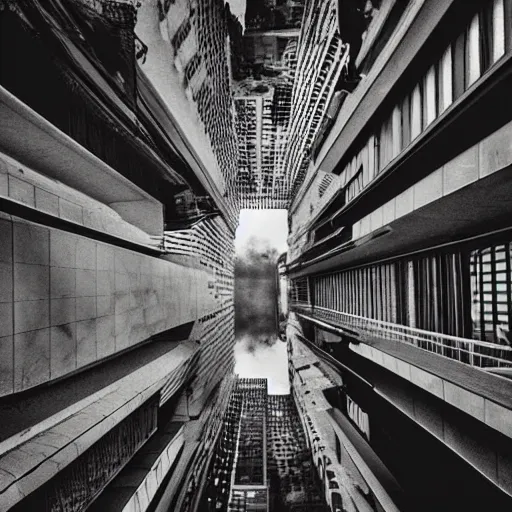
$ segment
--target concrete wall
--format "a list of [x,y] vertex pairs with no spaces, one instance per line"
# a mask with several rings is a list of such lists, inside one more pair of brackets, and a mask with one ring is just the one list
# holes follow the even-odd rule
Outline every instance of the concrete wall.
[[426,177],[371,213],[362,218],[353,225],[353,239],[364,236],[375,230],[380,228],[407,214],[439,199],[447,196],[473,183],[505,168],[512,163],[512,121],[430,174]]
[[[505,492],[512,495],[512,461],[508,444],[504,439],[497,441],[489,435],[477,433],[446,416],[438,402],[421,394],[411,392],[411,388],[403,385],[399,386],[391,380],[378,381],[379,393],[386,398],[411,419],[416,422],[469,463]],[[349,345],[353,351],[370,360],[434,396],[455,407],[508,437],[512,437],[512,411],[488,399],[467,390],[435,375],[366,344]]]
[[[155,200],[151,211],[149,203],[139,200],[112,202],[108,205],[66,185],[62,182],[40,173],[12,158],[0,152],[0,196],[15,202],[66,221],[141,245],[157,247],[161,237],[157,236],[151,237],[148,233],[137,227],[137,222],[131,223],[126,219],[131,219],[135,216],[134,211],[140,215],[155,215],[153,222],[158,223],[159,218],[163,230],[162,212],[162,205]],[[125,197],[120,190],[120,198]],[[123,212],[124,217],[119,214],[118,210]],[[120,184],[116,189],[123,188]],[[111,186],[110,182],[105,186]]]
[[23,220],[0,213],[0,396],[22,391],[65,375],[143,341],[155,334],[196,319],[216,306],[216,301],[208,287],[209,274],[206,270],[194,269]]

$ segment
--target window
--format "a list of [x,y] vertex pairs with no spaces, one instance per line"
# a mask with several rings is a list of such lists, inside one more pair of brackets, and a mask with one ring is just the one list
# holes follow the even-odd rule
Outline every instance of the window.
[[[481,60],[485,62],[485,55],[487,52],[483,51],[481,52],[480,44],[481,40],[480,35],[480,19],[478,15],[475,15],[471,22],[468,32],[467,43],[467,49],[466,56],[467,60],[466,67],[466,87],[468,87],[474,83],[481,75]],[[482,44],[487,41],[485,30],[482,39]],[[483,44],[481,46],[489,46]]]
[[503,344],[511,344],[510,328],[512,323],[512,300],[511,243],[471,251],[470,258],[470,271],[472,306],[471,313],[473,328],[473,338]]
[[363,188],[363,168],[361,165],[360,168],[349,182],[346,187],[346,203],[347,203],[357,196]]
[[453,76],[453,100],[458,99],[464,92],[466,84],[466,31],[464,31],[455,41],[452,46],[453,58],[452,62]]
[[421,88],[419,83],[414,89],[411,96],[411,140],[413,140],[421,133],[423,124],[422,121],[422,93]]
[[338,463],[341,463],[341,444],[339,439],[337,435],[335,433],[335,441],[336,455]]
[[408,146],[411,140],[410,123],[410,96],[408,95],[403,101],[401,108],[401,119],[402,135],[401,133],[402,149]]
[[492,14],[492,62],[494,63],[502,57],[505,53],[505,43],[506,39],[505,28],[505,11],[504,0],[494,0]]
[[433,65],[426,74],[424,82],[424,109],[423,118],[425,127],[434,121],[437,115],[438,110],[437,101],[437,86],[436,69]]
[[449,107],[453,101],[453,76],[452,53],[452,49],[450,45],[444,53],[440,63],[439,76],[439,113],[441,113]]
[[401,115],[401,111],[399,106],[394,108],[392,116],[392,153],[391,157],[394,158],[399,154],[402,148],[402,138]]

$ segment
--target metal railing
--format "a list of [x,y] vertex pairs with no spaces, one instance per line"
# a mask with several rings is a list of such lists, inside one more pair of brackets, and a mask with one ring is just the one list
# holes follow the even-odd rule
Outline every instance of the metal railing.
[[345,327],[359,334],[362,338],[366,336],[407,343],[427,351],[482,369],[501,368],[512,368],[512,347],[484,341],[464,338],[427,331],[411,327],[355,315],[317,306],[313,307],[303,302],[293,302],[292,307],[297,313],[303,313],[335,326]]

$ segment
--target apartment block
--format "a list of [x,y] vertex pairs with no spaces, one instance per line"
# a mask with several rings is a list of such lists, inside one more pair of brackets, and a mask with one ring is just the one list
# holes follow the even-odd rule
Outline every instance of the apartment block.
[[[510,2],[497,0],[474,3],[451,1],[410,1],[371,2],[339,6],[337,24],[340,38],[348,45],[347,73],[341,75],[338,87],[343,93],[342,101],[330,100],[334,118],[316,137],[314,154],[289,208],[290,236],[287,264],[291,305],[298,326],[296,347],[307,347],[322,363],[316,370],[310,362],[293,364],[296,390],[301,390],[301,410],[324,408],[348,436],[353,426],[357,430],[358,454],[378,459],[403,492],[405,501],[387,494],[401,510],[504,508],[510,497],[510,372],[512,357],[510,343],[511,283],[510,262],[510,155],[511,113],[504,96],[510,85]],[[315,408],[308,398],[314,372],[328,404],[315,398]],[[336,393],[328,391],[329,373],[342,374],[343,384]],[[335,448],[338,443],[326,429],[319,437]],[[464,480],[464,493],[453,491]],[[342,416],[335,416],[329,407],[340,410]],[[351,455],[359,470],[365,466]]]
[[[186,97],[192,86],[163,87],[145,66],[161,50],[147,21],[160,3],[114,2],[103,0],[76,0],[63,2],[2,2],[0,13],[1,34],[0,122],[0,297],[0,407],[3,419],[0,435],[0,510],[172,510],[186,510],[197,496],[215,445],[233,383],[234,310],[233,305],[233,241],[236,218],[234,206],[224,196],[225,160],[237,160],[219,141],[219,127],[210,126],[212,145],[218,145],[219,172],[208,166],[201,139],[169,109],[166,100],[173,91]],[[191,232],[186,244],[179,244],[181,232]],[[196,209],[182,206],[186,196]],[[229,95],[229,82],[218,85]]]

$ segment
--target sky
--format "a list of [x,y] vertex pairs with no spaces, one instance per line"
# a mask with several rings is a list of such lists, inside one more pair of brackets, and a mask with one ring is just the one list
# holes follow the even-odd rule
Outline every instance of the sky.
[[244,23],[246,4],[246,0],[229,0],[226,2],[230,4],[230,6],[231,12],[239,19],[243,27],[246,24]]
[[[266,336],[263,328],[263,334],[259,334],[254,329],[236,333],[235,354],[235,371],[241,378],[268,378],[268,390],[270,394],[289,394],[287,352],[286,343],[279,340],[276,336],[270,339]],[[235,240],[235,250],[238,259],[245,259],[252,255],[251,262],[258,261],[250,251],[266,253],[271,249],[275,249],[278,256],[287,250],[287,210],[242,210]],[[247,303],[239,301],[235,307],[248,307]],[[261,263],[266,263],[264,258]]]
[[237,255],[242,254],[249,245],[250,240],[255,238],[259,240],[261,245],[268,243],[272,247],[277,249],[280,255],[288,249],[287,242],[287,210],[242,210],[240,215],[238,228],[236,233],[235,244],[235,248]]

